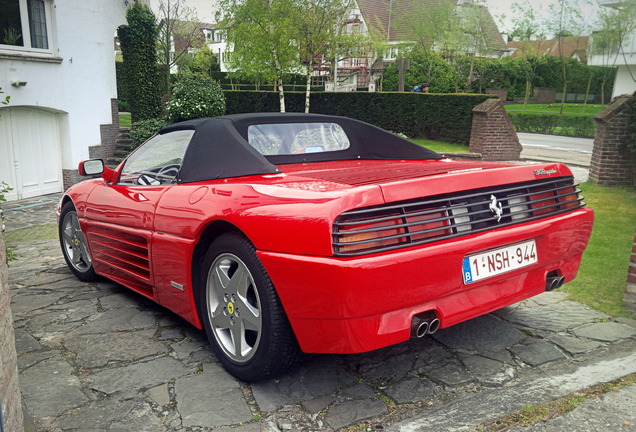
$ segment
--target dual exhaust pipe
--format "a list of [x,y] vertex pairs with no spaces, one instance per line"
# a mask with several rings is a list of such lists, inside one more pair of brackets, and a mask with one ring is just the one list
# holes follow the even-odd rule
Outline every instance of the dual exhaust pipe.
[[556,275],[552,276],[548,275],[546,279],[546,291],[552,291],[559,288],[564,284],[565,280],[564,276],[560,276]]
[[421,338],[428,334],[432,334],[436,332],[440,327],[440,320],[436,316],[434,312],[426,312],[421,314],[415,315],[412,320],[411,327],[411,338]]

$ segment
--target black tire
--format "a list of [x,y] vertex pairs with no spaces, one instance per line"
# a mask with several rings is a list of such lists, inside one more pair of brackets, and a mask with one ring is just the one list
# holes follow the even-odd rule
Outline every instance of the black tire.
[[255,381],[275,377],[288,371],[298,363],[301,355],[299,347],[274,286],[267,273],[256,255],[255,248],[248,239],[239,233],[232,232],[221,235],[212,243],[203,260],[198,297],[204,327],[212,348],[221,363],[229,373],[245,381]]
[[63,252],[64,258],[69,268],[76,277],[82,281],[88,282],[96,280],[96,274],[93,268],[92,263],[85,236],[80,227],[76,210],[72,202],[68,201],[62,208],[60,216],[58,230],[61,248]]

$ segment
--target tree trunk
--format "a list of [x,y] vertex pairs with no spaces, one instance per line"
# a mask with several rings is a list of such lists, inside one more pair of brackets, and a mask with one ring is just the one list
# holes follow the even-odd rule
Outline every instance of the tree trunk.
[[563,90],[560,110],[559,114],[563,114],[567,91],[567,74],[566,65],[564,61],[563,66],[563,71],[562,69],[563,77],[563,87],[562,92]]
[[313,62],[310,60],[307,70],[306,81],[306,86],[305,107],[305,113],[309,113],[310,104],[311,84],[311,74],[313,67]]
[[585,113],[586,105],[587,105],[588,97],[590,92],[592,77],[592,72],[590,72],[586,90],[585,97],[583,104],[584,105],[583,108],[582,112]]
[[526,86],[524,94],[524,99],[523,110],[525,113],[528,102],[531,88],[531,81],[529,77],[527,77],[526,84]]
[[282,75],[279,75],[277,79],[277,83],[279,94],[280,110],[281,114],[285,112],[285,98],[284,93],[283,80]]

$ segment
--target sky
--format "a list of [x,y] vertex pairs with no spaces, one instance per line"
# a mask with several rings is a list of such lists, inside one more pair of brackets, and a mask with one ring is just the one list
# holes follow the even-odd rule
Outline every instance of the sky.
[[[512,19],[514,15],[512,4],[517,3],[523,4],[525,0],[484,0],[491,14],[494,18],[501,32],[510,32],[513,26]],[[596,0],[570,0],[579,4],[579,9],[586,21],[590,26],[595,21],[598,15],[599,6]],[[530,3],[540,19],[548,20],[550,11],[550,5],[557,4],[558,0],[531,0]]]
[[[502,33],[511,31],[513,26],[511,18],[514,16],[511,5],[516,2],[523,3],[525,0],[484,0]],[[186,4],[196,10],[197,16],[200,22],[214,23],[214,9],[216,2],[215,0],[186,0]],[[579,3],[581,12],[588,20],[590,25],[598,14],[598,6],[596,0],[571,0]],[[530,4],[532,4],[539,16],[547,19],[549,12],[549,4],[557,4],[557,0],[530,0]],[[150,0],[151,6],[155,11],[159,0]]]
[[[211,23],[215,22],[213,7],[214,9],[216,2],[215,0],[185,0],[187,6],[195,10],[197,17],[200,22]],[[150,0],[150,5],[152,10],[155,11],[158,9],[159,0]]]

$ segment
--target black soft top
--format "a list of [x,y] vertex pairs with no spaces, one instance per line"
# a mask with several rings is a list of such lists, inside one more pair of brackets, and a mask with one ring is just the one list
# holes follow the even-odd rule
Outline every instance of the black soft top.
[[[276,165],[310,162],[322,162],[340,160],[373,159],[402,160],[425,159],[441,159],[443,156],[384,130],[363,122],[344,117],[313,114],[291,113],[258,113],[256,114],[240,114],[192,120],[178,123],[164,128],[158,133],[162,134],[179,130],[191,130],[195,131],[184,157],[179,177],[179,182],[190,182],[251,175],[272,174],[282,172]],[[247,142],[248,127],[252,125],[287,123],[326,123],[335,123],[341,126],[347,135],[350,142],[349,149],[314,153],[263,156]]]

